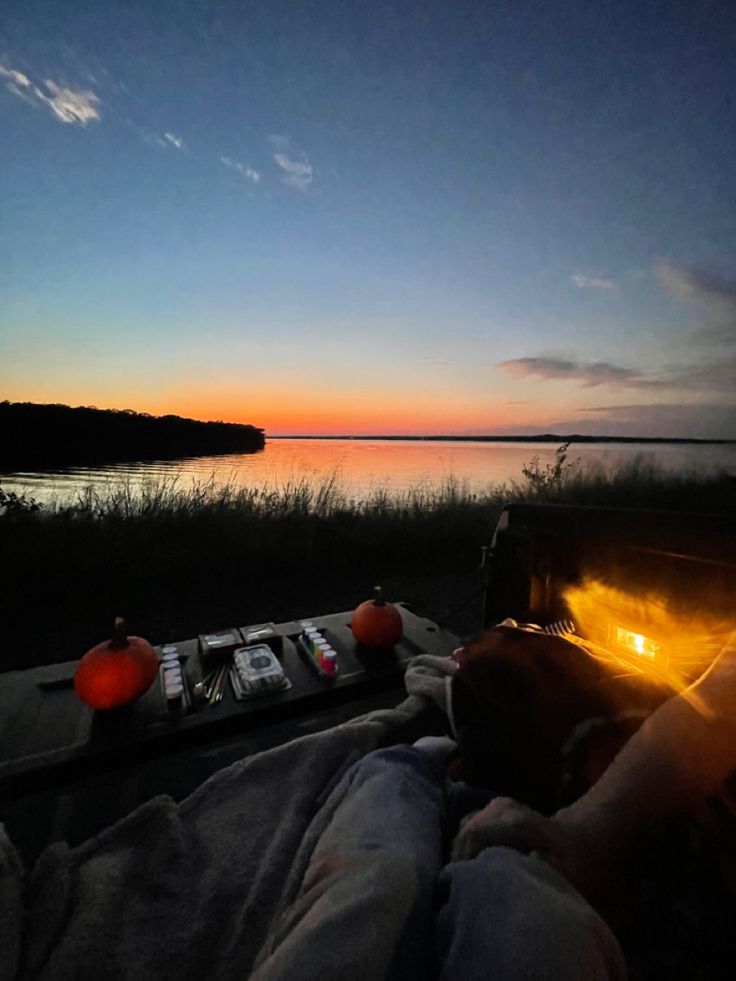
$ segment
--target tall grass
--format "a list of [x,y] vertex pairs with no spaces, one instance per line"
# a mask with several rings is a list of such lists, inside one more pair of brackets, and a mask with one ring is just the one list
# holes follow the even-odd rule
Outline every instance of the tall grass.
[[266,517],[291,515],[327,517],[346,512],[366,515],[370,513],[425,512],[452,505],[466,505],[472,501],[498,499],[502,489],[493,489],[482,495],[471,493],[468,483],[449,476],[439,485],[426,483],[401,491],[389,491],[384,488],[375,488],[364,498],[351,497],[335,471],[321,480],[311,480],[307,477],[290,479],[275,488],[265,484],[259,487],[239,485],[232,481],[218,482],[213,478],[182,486],[177,478],[164,478],[137,483],[129,481],[105,485],[87,484],[74,499],[54,499],[44,507],[46,514],[84,516],[130,520],[148,516],[189,516],[207,511],[220,513],[234,511]]
[[503,489],[508,499],[543,504],[558,504],[716,513],[736,513],[736,478],[724,471],[703,474],[693,471],[668,472],[642,457],[637,456],[613,469],[594,462],[582,466],[576,460],[556,479],[541,481],[527,478],[514,482]]
[[[0,517],[0,585],[5,643],[0,653],[0,669],[76,657],[89,645],[107,634],[112,617],[123,612],[138,631],[156,641],[193,635],[205,629],[270,620],[284,620],[350,608],[381,581],[393,598],[408,600],[434,618],[479,587],[478,559],[481,545],[488,542],[504,503],[516,501],[726,512],[736,511],[736,482],[728,475],[667,474],[637,459],[613,472],[579,465],[560,457],[545,468],[531,462],[518,481],[477,492],[456,478],[392,493],[380,488],[359,501],[350,495],[336,473],[321,481],[292,478],[276,489],[206,481],[187,486],[168,480],[85,488],[72,503],[54,502],[38,511],[16,506]],[[460,632],[470,628],[465,622],[449,623]]]
[[[474,539],[495,520],[503,504],[505,491],[497,488],[482,494],[472,493],[467,483],[451,477],[438,485],[427,484],[394,493],[378,487],[364,498],[351,497],[335,473],[318,482],[306,478],[289,480],[276,489],[267,486],[251,487],[208,480],[183,487],[174,479],[145,482],[141,485],[88,486],[71,502],[52,501],[40,515],[46,536],[63,527],[80,542],[124,532],[127,541],[138,535],[156,535],[176,531],[181,535],[180,542],[191,550],[194,536],[208,543],[212,551],[217,543],[246,550],[248,556],[268,565],[284,563],[278,546],[288,546],[292,560],[307,561],[319,557],[342,563],[354,560],[353,548],[368,554],[402,555],[408,562],[416,551],[433,554],[440,542],[460,546],[469,535]],[[175,550],[177,542],[170,540],[167,547]]]

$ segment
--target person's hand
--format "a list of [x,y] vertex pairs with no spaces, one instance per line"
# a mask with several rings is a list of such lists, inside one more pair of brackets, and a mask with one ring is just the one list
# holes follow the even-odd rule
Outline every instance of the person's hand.
[[572,846],[567,834],[555,821],[510,798],[498,797],[466,820],[456,838],[452,850],[452,861],[472,860],[484,849],[489,847],[506,846],[524,853],[536,851],[556,865],[564,860]]
[[526,854],[535,853],[555,868],[595,907],[610,920],[611,901],[619,895],[621,880],[615,858],[593,834],[568,820],[564,811],[552,817],[547,817],[509,798],[499,797],[466,820],[452,846],[451,861],[472,860],[485,848],[505,846]]

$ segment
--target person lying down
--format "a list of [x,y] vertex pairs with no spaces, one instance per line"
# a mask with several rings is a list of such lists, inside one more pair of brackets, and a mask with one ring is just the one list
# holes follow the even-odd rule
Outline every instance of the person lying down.
[[[312,855],[297,901],[289,908],[252,976],[257,981],[354,979],[444,979],[450,981],[533,979],[596,981],[630,976],[691,977],[690,968],[671,956],[666,975],[627,960],[619,938],[627,924],[625,875],[638,848],[675,816],[699,808],[736,768],[736,633],[711,666],[688,690],[664,701],[640,725],[599,778],[580,798],[548,814],[512,798],[476,789],[448,777],[457,742],[436,736],[370,753],[345,772],[334,792],[340,800]],[[448,675],[461,672],[465,658],[493,662],[539,647],[548,684],[560,638],[535,638],[514,627],[498,626],[457,654],[456,661],[444,668]],[[530,747],[542,751],[542,736],[553,742],[575,720],[568,680],[557,689],[558,705],[552,712],[539,705]],[[549,789],[532,774],[528,797],[543,802]],[[727,966],[715,962],[701,977],[730,976]],[[526,699],[534,681],[528,669]]]

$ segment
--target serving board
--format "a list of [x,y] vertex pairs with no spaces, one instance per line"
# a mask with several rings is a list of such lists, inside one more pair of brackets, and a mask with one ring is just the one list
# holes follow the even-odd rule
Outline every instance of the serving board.
[[[269,726],[395,688],[400,693],[406,664],[420,653],[448,656],[459,640],[404,604],[397,604],[404,624],[404,637],[390,652],[361,649],[350,632],[351,611],[309,618],[337,650],[339,671],[336,679],[321,679],[296,649],[301,628],[298,620],[274,625],[278,641],[273,645],[292,687],[248,701],[237,701],[229,681],[218,704],[193,704],[172,712],[157,681],[132,707],[97,713],[82,705],[73,691],[74,661],[0,675],[0,800],[101,772],[113,767],[180,751],[186,747]],[[212,656],[201,659],[197,637],[176,643],[189,689],[213,667]],[[238,628],[244,637],[254,629],[251,624]]]

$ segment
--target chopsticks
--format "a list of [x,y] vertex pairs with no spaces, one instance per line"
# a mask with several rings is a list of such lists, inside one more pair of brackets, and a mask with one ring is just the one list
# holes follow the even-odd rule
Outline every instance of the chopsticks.
[[223,697],[230,663],[226,662],[209,674],[203,679],[205,686],[204,694],[209,705],[220,703]]

